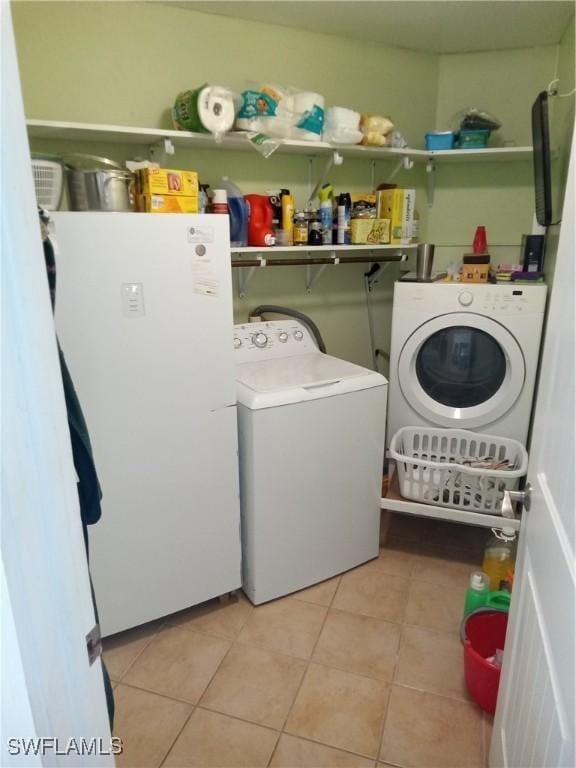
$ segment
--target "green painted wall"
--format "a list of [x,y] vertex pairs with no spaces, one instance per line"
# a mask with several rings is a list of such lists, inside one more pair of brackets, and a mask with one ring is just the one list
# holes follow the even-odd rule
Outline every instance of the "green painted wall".
[[412,145],[419,145],[436,109],[437,57],[354,40],[194,12],[160,3],[118,2],[27,2],[14,4],[14,19],[24,90],[25,107],[29,117],[149,126],[171,126],[167,111],[179,91],[207,82],[224,83],[240,90],[247,80],[279,82],[322,93],[329,102],[392,115]]
[[[530,108],[537,94],[556,76],[557,45],[535,48],[440,56],[436,126],[439,131],[456,127],[454,116],[467,107],[476,107],[494,114],[502,123],[502,128],[491,136],[490,146],[514,145],[522,146],[531,145]],[[531,232],[533,209],[533,181],[531,160],[514,162],[450,165],[439,168],[436,200],[428,234],[431,240],[441,245],[469,247],[477,224],[486,225],[490,246],[520,246],[522,233]]]
[[477,107],[493,113],[502,123],[502,128],[491,136],[491,145],[515,144],[521,146],[531,144],[530,108],[537,92],[544,89],[555,76],[557,51],[557,45],[536,48],[447,55],[440,56],[438,95],[436,122],[438,130],[451,129],[453,116],[466,107]]
[[[529,109],[536,93],[556,76],[556,70],[568,71],[574,43],[569,33],[561,45],[527,50],[441,56],[413,52],[348,39],[194,12],[159,3],[123,2],[19,2],[12,5],[27,116],[33,118],[160,127],[170,127],[168,110],[177,92],[208,81],[228,84],[240,90],[249,81],[283,82],[323,93],[328,102],[391,115],[412,146],[423,146],[423,133],[434,128],[446,128],[453,113],[472,104],[493,111],[504,123],[501,139],[529,144]],[[522,233],[530,230],[533,205],[531,162],[439,165],[434,206],[428,210],[424,167],[400,173],[394,181],[417,188],[423,236],[439,245],[438,264],[453,260],[469,247],[476,224],[486,224],[492,246],[506,246],[516,254]],[[255,275],[247,299],[234,303],[237,320],[245,320],[245,310],[263,302],[284,303],[310,312],[326,334],[332,351],[364,365],[370,363],[363,279],[364,266],[328,268],[310,295],[304,293],[304,268],[265,269]],[[198,169],[202,179],[214,187],[225,173],[245,192],[260,192],[288,185],[301,207],[322,163],[301,156],[275,155],[266,160],[256,153],[178,150],[173,165]],[[379,346],[388,349],[392,281],[399,269],[391,265],[374,293]],[[333,171],[331,178],[336,188],[357,192],[369,189],[373,172],[369,162],[346,159],[344,166]],[[66,146],[63,142],[36,142],[32,149],[39,151],[85,150],[123,160],[134,156],[134,148],[104,144]],[[393,164],[379,161],[373,171],[376,182],[386,180]],[[561,120],[566,127],[570,114]]]
[[[289,75],[290,84],[320,91],[330,103],[390,114],[412,145],[422,145],[424,132],[434,123],[438,57],[314,33],[208,15],[156,3],[29,2],[12,5],[27,117],[34,118],[147,126],[170,126],[167,110],[178,91],[209,81],[226,83],[237,89],[253,79],[284,82]],[[235,301],[236,320],[245,321],[247,311],[259,303],[280,303],[310,312],[327,337],[330,350],[361,364],[371,363],[362,275],[369,265],[331,267],[326,270],[310,295],[305,294],[305,268],[276,268],[256,273],[246,299]],[[308,177],[314,179],[325,161],[315,160],[311,169],[307,157],[277,154],[266,160],[256,153],[178,150],[175,165],[197,169],[203,179],[214,187],[225,173],[245,192],[261,192],[287,185],[296,196],[297,204],[303,207],[309,190]],[[348,160],[330,176],[335,188],[358,192],[371,189],[371,162]],[[378,315],[378,345],[388,349],[392,281],[398,267],[391,266],[375,295],[375,311]],[[422,167],[397,176],[398,183],[417,187],[424,231],[427,213],[424,193],[425,173]],[[131,157],[135,149],[107,144],[85,144],[72,147],[121,160]],[[59,152],[71,150],[63,142],[37,141],[32,147],[37,151]],[[378,162],[374,172],[376,182],[385,180],[393,164]]]

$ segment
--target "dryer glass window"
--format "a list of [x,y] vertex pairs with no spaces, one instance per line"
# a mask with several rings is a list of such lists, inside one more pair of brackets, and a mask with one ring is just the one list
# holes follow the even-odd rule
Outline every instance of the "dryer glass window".
[[436,401],[449,407],[464,408],[476,406],[490,399],[500,388],[504,380],[506,372],[506,359],[501,347],[493,337],[481,330],[464,326],[455,326],[437,331],[425,341],[419,350],[416,363],[416,372],[420,385],[428,395]]

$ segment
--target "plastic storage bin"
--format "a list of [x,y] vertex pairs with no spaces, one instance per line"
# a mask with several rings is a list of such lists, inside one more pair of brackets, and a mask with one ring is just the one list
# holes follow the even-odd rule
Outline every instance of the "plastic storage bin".
[[429,132],[425,134],[426,149],[429,151],[448,150],[454,148],[455,140],[455,133],[451,131],[445,132]]
[[459,131],[458,146],[461,149],[475,149],[486,148],[491,132],[489,129],[463,129]]
[[32,159],[32,165],[37,202],[39,206],[48,210],[57,210],[60,205],[63,189],[63,166],[61,162],[35,155]]
[[[429,504],[491,514],[500,514],[504,492],[515,488],[520,478],[526,474],[529,456],[520,442],[511,439],[463,430],[416,427],[403,427],[393,436],[390,446],[390,456],[396,461],[399,477],[400,492],[403,497]],[[491,457],[499,461],[508,460],[510,469],[490,469],[471,467],[465,463],[465,459]]]
[[507,629],[508,613],[503,611],[481,610],[470,615],[464,620],[461,634],[464,647],[464,663],[466,684],[471,696],[482,709],[491,714],[495,713],[501,670],[501,666],[490,660],[494,658],[497,651],[503,651]]

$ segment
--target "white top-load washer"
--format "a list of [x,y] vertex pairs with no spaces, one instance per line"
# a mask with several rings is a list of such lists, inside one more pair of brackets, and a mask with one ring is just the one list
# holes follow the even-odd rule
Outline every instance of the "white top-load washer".
[[546,300],[546,286],[520,283],[491,284],[433,283],[396,282],[394,292],[390,370],[390,391],[387,432],[389,440],[401,426],[419,426],[468,429],[516,439],[525,444],[528,434]]
[[259,604],[315,584],[378,556],[381,486],[385,430],[387,382],[380,374],[320,352],[306,327],[295,319],[235,325],[234,347],[236,352],[243,566],[243,589],[253,603]]

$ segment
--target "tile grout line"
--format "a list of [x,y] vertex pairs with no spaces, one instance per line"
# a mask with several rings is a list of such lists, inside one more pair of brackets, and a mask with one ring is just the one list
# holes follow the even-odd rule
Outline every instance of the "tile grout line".
[[382,755],[382,750],[384,735],[385,730],[389,711],[390,703],[392,692],[392,683],[387,684],[387,691],[386,704],[381,724],[377,748],[376,752],[375,765],[379,765],[378,764]]
[[194,705],[191,711],[174,738],[171,742],[159,763],[158,764],[158,768],[162,768],[164,766],[167,759],[170,753],[194,714],[198,708],[197,705]]
[[206,691],[212,682],[215,676],[234,645],[234,641],[227,640],[230,644],[229,648],[223,656],[198,698],[197,702],[193,706],[193,708],[188,717],[167,750],[159,764],[160,768],[162,767],[176,743],[176,742],[180,737],[184,729],[190,721],[193,715],[200,708],[200,703]]
[[[122,673],[116,683],[122,683],[124,678],[132,668],[136,662],[140,657],[162,630],[165,626],[165,622],[162,622],[159,626],[157,631],[150,636],[147,641],[131,662],[129,663],[127,667]],[[104,659],[104,664],[106,661],[106,652],[104,649],[103,655]]]
[[288,721],[301,690],[305,679],[308,673],[312,659],[319,641],[321,635],[324,629],[331,607],[341,583],[341,575],[339,581],[327,608],[325,615],[317,637],[312,649],[300,682],[282,725],[279,737],[274,748],[267,765],[269,767],[273,759],[282,734],[286,733],[285,729]]

